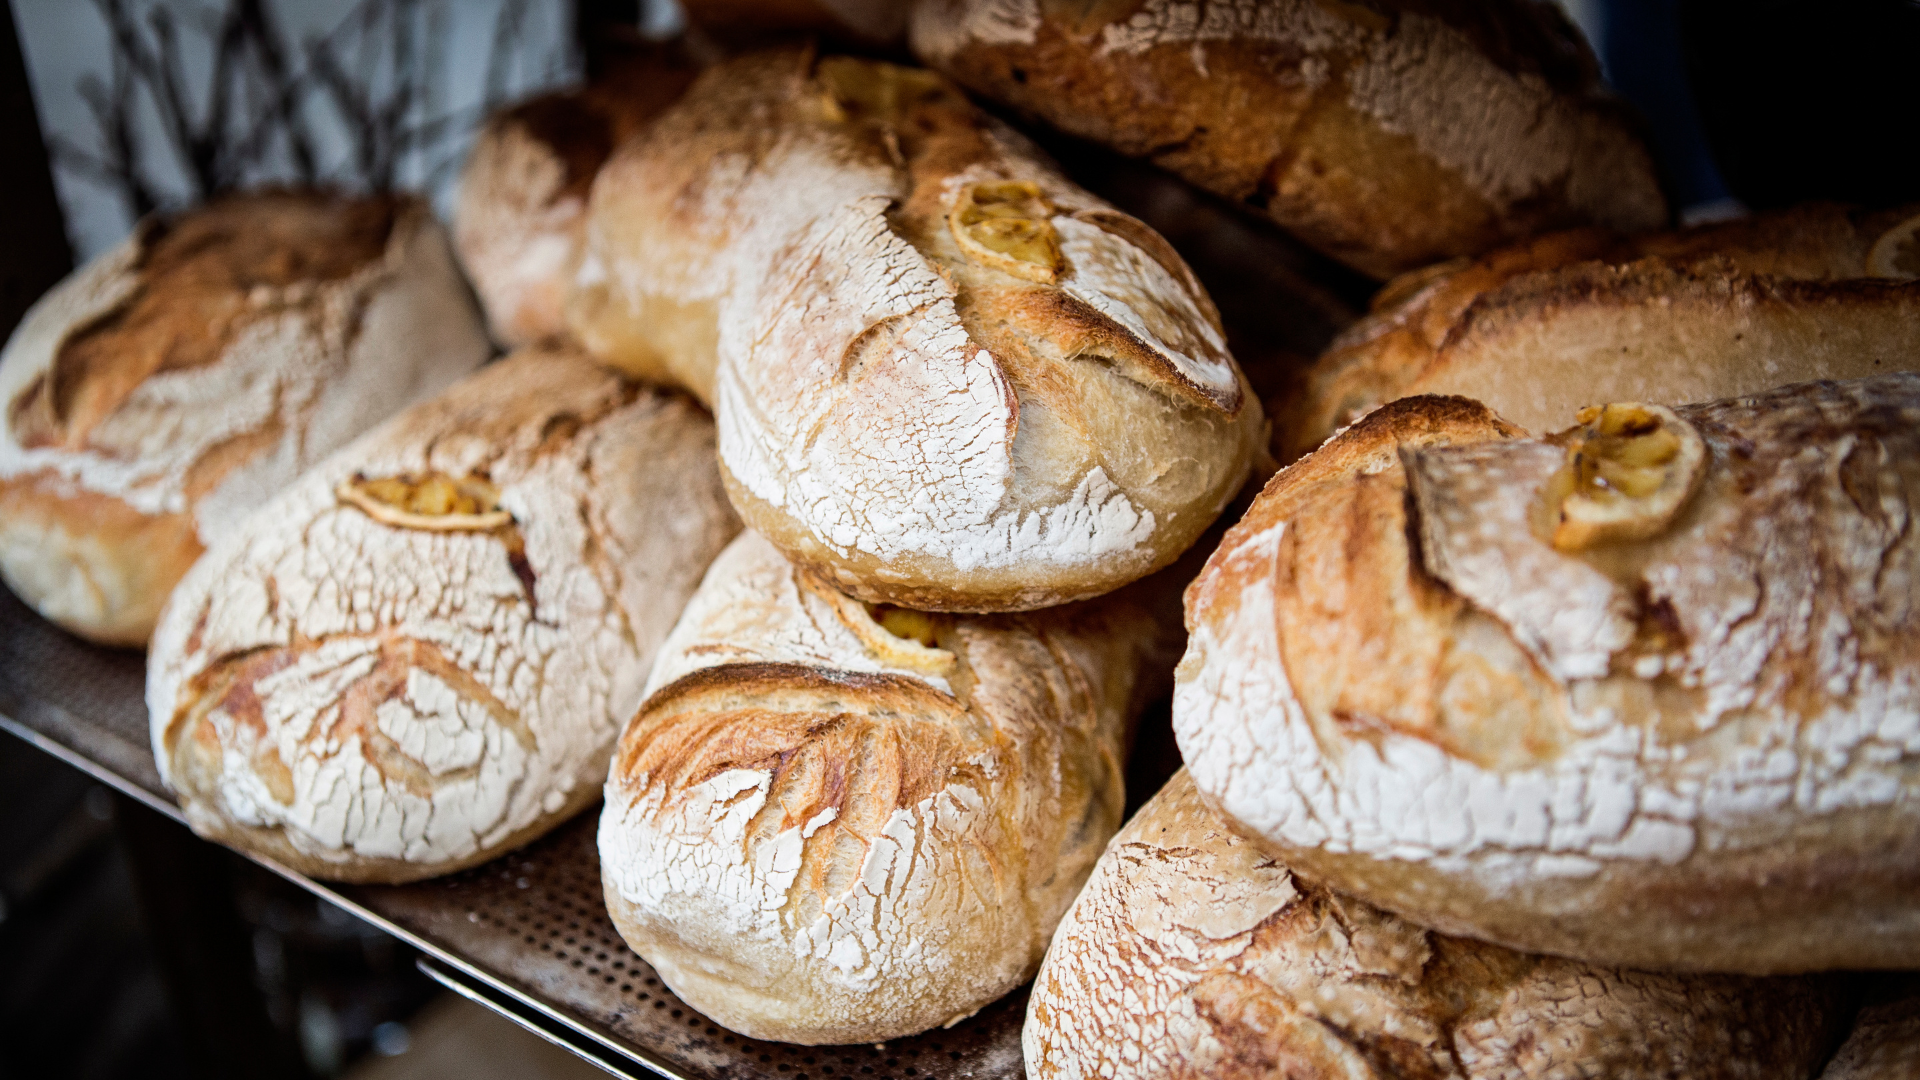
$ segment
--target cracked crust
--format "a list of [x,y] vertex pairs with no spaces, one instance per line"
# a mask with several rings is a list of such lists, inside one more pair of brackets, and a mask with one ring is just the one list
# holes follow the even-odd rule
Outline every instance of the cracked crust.
[[76,271],[33,306],[0,358],[0,578],[41,614],[77,634],[107,644],[144,646],[166,595],[204,548],[233,530],[248,511],[327,453],[407,403],[435,394],[482,362],[489,351],[480,321],[429,209],[416,200],[273,191],[227,198],[175,217],[147,219],[127,242]]
[[1875,265],[1873,250],[1920,219],[1920,206],[1868,212],[1831,204],[1813,204],[1727,223],[1626,238],[1594,228],[1551,235],[1480,257],[1428,268],[1390,282],[1376,299],[1373,313],[1344,332],[1312,369],[1294,410],[1275,419],[1285,457],[1297,456],[1384,401],[1419,394],[1460,394],[1480,400],[1528,430],[1545,431],[1584,405],[1631,400],[1667,404],[1718,399],[1817,378],[1857,378],[1915,368],[1920,327],[1920,263]]
[[[325,880],[406,882],[471,866],[534,838],[595,800],[620,723],[637,707],[649,662],[708,563],[738,529],[717,475],[711,421],[684,397],[633,388],[569,350],[528,348],[512,355],[354,442],[302,477],[199,561],[168,604],[153,642],[147,691],[156,760],[196,831]],[[482,477],[510,521],[469,514],[472,529],[417,528],[338,493],[369,478]]]
[[1594,223],[1627,231],[1658,227],[1668,216],[1649,157],[1623,107],[1606,93],[1587,45],[1552,5],[1524,0],[1488,4],[1407,0],[1363,4],[1283,0],[1102,0],[919,0],[910,21],[910,42],[920,59],[970,88],[1071,133],[1146,158],[1230,200],[1257,208],[1314,246],[1364,272],[1383,277],[1555,228]]
[[594,177],[615,148],[639,131],[682,94],[697,72],[696,67],[666,46],[656,46],[629,58],[608,78],[583,90],[542,95],[495,113],[478,134],[463,170],[452,224],[455,246],[485,310],[493,337],[510,348],[566,334],[565,307],[583,254],[587,195]]
[[[1156,233],[1072,185],[1025,140],[971,106],[944,79],[916,69],[780,49],[713,67],[650,132],[615,155],[594,187],[588,223],[590,255],[569,319],[591,352],[634,373],[685,385],[715,406],[729,491],[747,523],[792,557],[864,599],[936,610],[1024,610],[1102,594],[1169,563],[1194,542],[1246,479],[1265,421],[1229,353],[1210,302],[1184,263]],[[973,184],[1030,182],[1065,264],[1053,285],[1028,280],[967,256],[949,228],[949,211]]]
[[1184,769],[1115,836],[1056,933],[1030,999],[1023,1039],[1028,1075],[1037,1080],[1164,1080],[1307,1077],[1353,1080],[1530,1080],[1578,1076],[1715,1080],[1805,1077],[1840,1035],[1845,1000],[1838,979],[1663,974],[1597,967],[1432,933],[1298,876],[1232,831],[1208,809]]
[[[1379,409],[1276,477],[1188,591],[1189,648],[1178,677],[1173,723],[1200,790],[1292,866],[1421,924],[1518,948],[1635,967],[1760,973],[1920,966],[1920,813],[1911,795],[1920,779],[1920,537],[1910,520],[1920,492],[1920,374],[1850,382],[1822,382],[1673,410],[1705,439],[1708,463],[1697,492],[1660,535],[1559,552],[1541,522],[1541,497],[1568,451],[1556,442],[1510,437],[1483,408],[1457,399],[1407,398]],[[1438,413],[1478,410],[1478,421],[1431,441]]]
[[907,1035],[969,1016],[1031,976],[1055,924],[1121,818],[1123,761],[1133,718],[1159,692],[1179,640],[1170,579],[1155,578],[1108,598],[1023,616],[912,616],[856,601],[788,562],[766,541],[748,532],[717,560],[661,652],[649,681],[650,696],[623,733],[607,785],[599,842],[608,909],[624,938],[681,998],[717,1022],[752,1037],[808,1044],[869,1042]]

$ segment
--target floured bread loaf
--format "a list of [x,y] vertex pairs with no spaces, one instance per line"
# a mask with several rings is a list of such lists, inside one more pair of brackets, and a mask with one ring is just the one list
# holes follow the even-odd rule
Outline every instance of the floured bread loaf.
[[1842,1030],[1844,998],[1835,979],[1659,974],[1590,966],[1430,932],[1298,876],[1228,828],[1206,807],[1184,769],[1116,835],[1057,931],[1030,998],[1023,1036],[1027,1073],[1034,1080],[1157,1080],[1254,1077],[1367,1080],[1583,1077],[1801,1080],[1814,1069]]
[[1190,641],[1175,696],[1174,728],[1199,790],[1295,868],[1425,926],[1520,948],[1633,967],[1762,973],[1920,965],[1920,653],[1920,373],[1798,385],[1756,396],[1674,408],[1619,404],[1582,411],[1579,425],[1548,440],[1524,438],[1464,398],[1414,397],[1381,408],[1277,475],[1187,593]]
[[541,95],[493,115],[477,136],[462,174],[453,231],[460,258],[483,304],[494,337],[510,347],[565,334],[565,308],[582,255],[587,195],[593,179],[612,151],[678,97],[698,71],[695,66],[663,48],[636,56],[611,78],[582,90]]
[[1818,1080],[1907,1080],[1920,1075],[1920,976],[1908,975],[1891,978],[1872,994],[1856,1018],[1850,1034]]
[[598,841],[607,903],[619,932],[681,998],[717,1022],[752,1037],[808,1044],[869,1042],[903,1036],[966,1017],[1030,978],[1061,915],[1121,819],[1123,759],[1133,717],[1165,684],[1179,641],[1174,601],[1179,583],[1154,579],[1112,597],[1027,615],[951,617],[863,603],[841,594],[749,532],[718,559],[661,652],[649,681],[649,698],[621,737],[607,785]]
[[651,657],[709,562],[737,529],[714,466],[713,427],[702,411],[682,397],[634,388],[571,352],[537,349],[520,351],[352,443],[267,504],[198,563],[169,603],[153,641],[147,691],[156,761],[196,831],[323,879],[395,883],[455,871],[530,840],[595,800],[619,726],[637,708]]
[[936,610],[1022,610],[1104,593],[1169,563],[1197,538],[1244,481],[1265,423],[1225,345],[1212,305],[1179,257],[1155,233],[1076,188],[1017,134],[983,115],[940,78],[925,71],[792,49],[755,54],[711,68],[651,130],[616,153],[595,184],[589,215],[589,259],[571,321],[590,352],[633,373],[683,384],[714,404],[728,489],[745,521],[786,553],[862,599]]
[[169,218],[148,218],[128,241],[76,271],[33,306],[0,358],[0,578],[38,612],[75,633],[106,644],[144,646],[167,594],[201,552],[309,465],[399,408],[443,389],[487,358],[487,340],[439,225],[419,200],[278,191],[229,197]]
[[1816,378],[1859,378],[1920,365],[1920,207],[1866,213],[1831,204],[1808,206],[1717,225],[1626,238],[1594,229],[1557,234],[1485,256],[1417,271],[1389,284],[1376,300],[1373,314],[1344,333],[1312,371],[1297,411],[1275,418],[1290,457],[1310,449],[1339,427],[1392,398],[1424,393],[1464,395],[1486,403],[1503,417],[1534,431],[1548,431],[1578,407],[1619,399],[1674,403],[1731,397]]
[[1553,4],[1531,1],[1334,3],[1311,0],[1120,0],[1093,4],[1060,0],[919,0],[910,19],[910,44],[923,61],[970,88],[1077,135],[1153,161],[1230,200],[1258,208],[1314,246],[1368,274],[1383,277],[1550,229],[1590,223],[1627,231],[1658,227],[1667,219],[1652,163],[1623,107],[1606,93],[1590,50]]

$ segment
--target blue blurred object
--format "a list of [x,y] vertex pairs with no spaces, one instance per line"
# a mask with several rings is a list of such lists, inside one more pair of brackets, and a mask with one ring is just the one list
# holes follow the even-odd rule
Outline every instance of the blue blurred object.
[[1616,90],[1633,104],[1644,117],[1648,140],[1671,202],[1683,223],[1739,213],[1709,147],[1696,100],[1688,78],[1681,40],[1679,0],[1603,0],[1597,5],[1601,32],[1598,44],[1605,74]]

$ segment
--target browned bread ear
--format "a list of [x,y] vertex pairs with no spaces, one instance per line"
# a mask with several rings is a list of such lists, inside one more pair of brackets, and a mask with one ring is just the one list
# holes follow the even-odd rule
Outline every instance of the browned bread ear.
[[1691,406],[1615,403],[1548,439],[1519,436],[1475,405],[1459,425],[1435,423],[1445,400],[1419,396],[1384,405],[1277,475],[1187,592],[1189,636],[1173,716],[1184,759],[1206,797],[1289,865],[1425,926],[1530,951],[1653,969],[1774,973],[1920,963],[1920,916],[1909,901],[1920,876],[1914,809],[1901,794],[1920,779],[1920,615],[1905,567],[1920,565],[1920,539],[1902,524],[1920,497],[1920,373],[1815,383]]

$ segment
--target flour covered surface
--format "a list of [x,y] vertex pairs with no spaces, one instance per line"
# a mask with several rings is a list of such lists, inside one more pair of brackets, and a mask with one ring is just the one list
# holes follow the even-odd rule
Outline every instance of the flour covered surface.
[[1180,1078],[1326,1077],[1347,1080],[1471,1080],[1597,1076],[1628,1080],[1683,1076],[1709,1080],[1804,1077],[1831,1047],[1845,1015],[1840,979],[1665,974],[1598,967],[1433,933],[1297,875],[1212,813],[1183,770],[1115,836],[1059,930],[1036,982],[1023,1035],[1028,1075],[1038,1080],[1173,1080]]
[[1226,346],[1213,306],[1186,266],[1158,234],[1075,187],[1021,137],[977,110],[940,77],[921,70],[797,49],[750,54],[711,69],[643,136],[616,153],[593,188],[587,254],[570,318],[576,336],[605,363],[691,388],[715,408],[728,489],[746,522],[787,554],[860,598],[931,611],[1026,610],[1107,592],[1169,563],[1197,538],[1247,477],[1265,422]]
[[1132,718],[1163,688],[1179,638],[1170,602],[1180,583],[1150,579],[1109,598],[1023,615],[969,616],[914,611],[858,601],[784,558],[764,539],[746,532],[716,562],[656,660],[647,700],[622,734],[608,781],[598,840],[608,908],[623,937],[682,999],[718,1023],[752,1037],[809,1044],[870,1042],[900,1037],[963,1019],[1031,977],[1057,921],[1121,818],[1123,761]]
[[198,209],[146,219],[129,240],[74,272],[33,306],[0,355],[0,578],[41,614],[75,633],[106,644],[144,646],[169,591],[206,547],[233,531],[246,514],[328,453],[404,406],[440,391],[481,363],[490,351],[480,319],[429,208],[417,199],[382,196],[354,198],[314,191],[267,191],[224,197]]
[[167,607],[149,659],[148,696],[156,761],[197,831],[326,880],[397,882],[454,871],[528,841],[595,800],[620,723],[637,707],[651,657],[708,563],[738,528],[719,481],[710,419],[684,397],[636,388],[564,349],[530,349],[514,354],[344,448],[265,506],[196,565]]
[[1175,694],[1175,728],[1188,766],[1205,797],[1299,870],[1430,927],[1526,949],[1640,967],[1765,973],[1920,964],[1920,857],[1913,792],[1920,779],[1920,540],[1909,522],[1920,493],[1920,374],[1795,385],[1756,396],[1670,408],[1625,402],[1583,412],[1581,425],[1548,439],[1523,438],[1480,406],[1456,398],[1412,397],[1380,408],[1277,476],[1189,591],[1190,642]]

